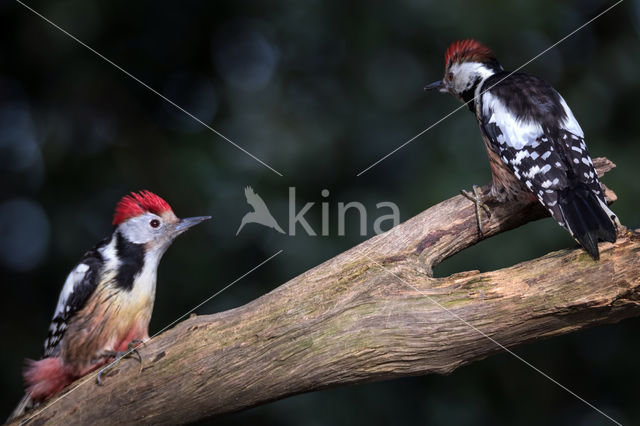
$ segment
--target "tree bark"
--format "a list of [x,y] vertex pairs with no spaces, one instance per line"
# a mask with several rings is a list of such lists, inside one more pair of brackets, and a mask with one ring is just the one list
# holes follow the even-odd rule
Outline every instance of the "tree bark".
[[[34,423],[61,424],[167,424],[182,423],[240,410],[299,393],[336,386],[432,373],[448,374],[458,367],[522,343],[563,334],[597,324],[610,323],[639,314],[640,287],[638,258],[640,233],[621,228],[616,244],[600,243],[601,261],[594,261],[580,248],[562,250],[507,268],[489,272],[468,271],[441,278],[432,278],[432,268],[444,259],[485,238],[547,215],[535,201],[491,205],[492,217],[484,223],[485,235],[479,235],[473,203],[458,195],[308,271],[245,306],[216,314],[191,318],[168,330],[140,349],[143,362],[123,361],[105,381],[105,386],[97,386],[93,377],[73,391],[69,390],[29,413]],[[595,159],[599,175],[615,167],[607,159]],[[608,201],[613,201],[616,195],[607,189]]]

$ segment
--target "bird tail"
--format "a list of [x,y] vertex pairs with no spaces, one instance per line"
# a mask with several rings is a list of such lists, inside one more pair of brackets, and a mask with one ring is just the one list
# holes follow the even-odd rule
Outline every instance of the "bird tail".
[[22,416],[27,412],[34,408],[38,405],[31,397],[30,393],[26,393],[13,411],[9,417],[6,422],[9,423],[18,418]]
[[599,260],[598,240],[612,242],[616,242],[616,227],[617,219],[615,215],[603,201],[584,183],[579,183],[575,186],[562,190],[558,195],[558,205],[566,226],[576,240],[595,260]]

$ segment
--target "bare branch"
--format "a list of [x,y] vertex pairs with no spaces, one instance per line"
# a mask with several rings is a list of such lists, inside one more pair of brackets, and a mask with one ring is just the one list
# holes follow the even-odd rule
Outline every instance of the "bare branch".
[[[459,195],[437,205],[384,234],[375,237],[310,270],[247,305],[217,314],[192,318],[165,332],[140,351],[144,361],[141,368],[136,362],[123,362],[102,388],[91,381],[37,409],[34,421],[58,424],[182,423],[246,408],[295,394],[335,386],[432,373],[446,374],[461,366],[502,350],[483,333],[507,347],[542,338],[564,334],[596,324],[611,323],[640,313],[637,307],[640,295],[639,232],[622,230],[616,244],[601,244],[601,261],[594,261],[581,249],[563,250],[504,269],[484,273],[469,271],[438,279],[431,277],[431,270],[438,262],[479,241],[474,205]],[[512,204],[492,206],[492,216],[486,227],[488,237],[546,215],[536,203]],[[607,159],[597,159],[596,165],[600,174],[614,167]],[[616,195],[607,190],[607,198],[614,200]]]

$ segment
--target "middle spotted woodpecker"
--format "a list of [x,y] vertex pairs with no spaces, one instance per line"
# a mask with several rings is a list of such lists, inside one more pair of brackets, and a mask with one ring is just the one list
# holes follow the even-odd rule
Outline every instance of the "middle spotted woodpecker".
[[[426,90],[436,89],[453,95],[467,104],[476,117],[489,157],[492,174],[492,187],[488,196],[502,202],[521,197],[536,197],[562,227],[566,228],[582,247],[595,259],[599,259],[598,240],[615,242],[618,219],[606,204],[603,191],[585,143],[583,131],[566,102],[557,91],[546,82],[536,77],[522,73],[511,73],[504,70],[490,49],[475,40],[463,40],[452,43],[446,51],[444,79],[426,86]],[[474,185],[474,194],[464,191],[463,194],[488,211],[479,188]],[[481,211],[477,206],[478,222],[482,233]]]
[[28,388],[25,396],[10,418],[16,417],[59,392],[75,380],[99,368],[114,358],[119,359],[131,345],[149,340],[148,329],[154,302],[157,270],[160,259],[176,237],[195,225],[209,218],[208,216],[179,219],[165,200],[148,191],[143,191],[123,197],[117,205],[113,221],[115,228],[113,234],[103,240],[85,254],[68,276],[61,291],[44,346],[44,357],[38,361],[28,360],[24,375]]

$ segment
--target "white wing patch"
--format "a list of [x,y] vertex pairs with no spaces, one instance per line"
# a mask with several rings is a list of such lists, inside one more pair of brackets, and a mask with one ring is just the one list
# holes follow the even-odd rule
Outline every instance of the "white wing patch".
[[543,135],[542,127],[537,122],[521,120],[511,114],[500,100],[489,92],[482,94],[482,105],[484,117],[490,117],[488,123],[497,125],[503,133],[503,139],[499,138],[498,142],[519,150],[525,146],[535,144],[539,137]]
[[566,116],[565,120],[561,123],[561,127],[572,134],[577,135],[580,139],[584,138],[584,134],[578,122],[574,116],[571,110],[563,98],[558,94],[562,106],[565,112]]
[[67,329],[67,321],[73,307],[69,304],[70,300],[74,293],[86,278],[87,273],[90,269],[89,265],[80,262],[68,275],[61,292],[56,306],[56,310],[49,326],[49,332],[44,342],[44,357],[53,355]]
[[113,245],[114,238],[106,238],[84,254],[80,261],[68,275],[60,293],[54,314],[49,327],[48,335],[44,344],[44,357],[56,356],[60,351],[60,344],[64,337],[69,322],[74,316],[85,304],[96,288],[104,266],[111,262],[105,262],[105,257],[107,244]]
[[76,283],[81,282],[84,278],[86,273],[89,269],[88,265],[80,263],[71,272],[67,277],[64,285],[59,297],[56,308],[53,318],[59,316],[63,316],[65,307],[69,308],[67,302],[71,294],[73,293]]
[[85,278],[86,274],[90,268],[88,264],[80,263],[68,275],[59,297],[55,312],[49,327],[48,337],[44,341],[44,356],[51,356],[62,339],[67,327],[67,316],[69,315],[71,307],[69,303],[70,298],[77,287]]

